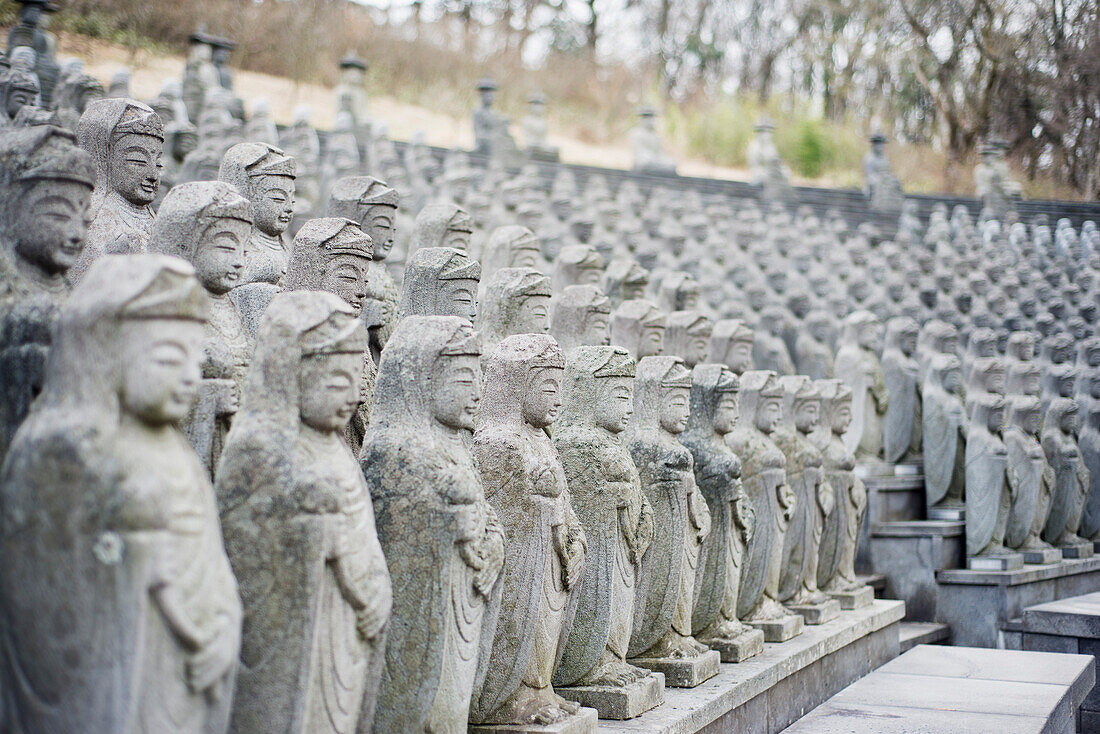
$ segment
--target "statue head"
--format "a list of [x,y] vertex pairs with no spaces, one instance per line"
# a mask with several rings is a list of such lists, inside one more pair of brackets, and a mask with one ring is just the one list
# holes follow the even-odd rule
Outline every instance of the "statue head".
[[754,339],[754,331],[743,321],[735,319],[721,319],[714,324],[708,348],[707,361],[727,365],[735,374],[740,375],[752,368],[752,351]]
[[698,282],[688,274],[680,271],[675,271],[668,274],[661,280],[659,292],[659,303],[670,311],[697,309],[699,304],[700,290]]
[[611,335],[612,343],[624,347],[639,360],[645,357],[659,355],[663,352],[664,338],[668,323],[666,315],[650,302],[643,299],[637,299],[623,302],[612,314],[611,327]]
[[1050,402],[1044,422],[1044,426],[1049,426],[1054,429],[1070,435],[1076,435],[1080,427],[1078,403],[1074,399],[1063,397],[1057,397]]
[[416,218],[409,246],[409,256],[422,247],[449,247],[469,252],[471,238],[473,231],[473,222],[469,215],[457,205],[452,203],[428,204],[419,213]]
[[747,415],[751,414],[755,429],[765,434],[770,434],[777,428],[782,417],[782,403],[784,392],[774,372],[767,370],[750,370],[741,375],[741,411]]
[[1018,330],[1009,334],[1005,349],[1006,356],[1011,359],[1022,361],[1030,361],[1034,359],[1036,342],[1035,333],[1030,331]]
[[505,267],[522,268],[535,268],[541,262],[541,248],[539,240],[531,230],[521,225],[506,225],[495,229],[487,242],[481,258],[486,277]]
[[218,174],[218,179],[232,185],[251,202],[255,228],[269,237],[279,237],[290,225],[294,214],[296,165],[294,159],[278,148],[264,143],[246,142],[234,145],[223,155]]
[[[4,208],[0,220],[0,240],[11,246],[11,255],[47,276],[63,275],[74,265],[81,255],[87,226],[87,214],[95,178],[95,169],[90,156],[76,145],[72,134],[52,126],[34,126],[7,130],[0,133],[0,204]],[[7,258],[0,252],[0,262]]]
[[916,351],[919,327],[916,321],[909,317],[897,317],[887,322],[886,339],[886,349],[897,349],[907,357],[913,357]]
[[345,300],[357,315],[361,313],[369,292],[369,268],[373,251],[373,242],[354,221],[340,218],[317,218],[306,222],[294,238],[285,283],[285,290],[321,290],[336,294]]
[[680,356],[689,368],[706,361],[708,349],[714,326],[712,321],[697,311],[692,310],[674,311],[669,316],[665,337],[664,350],[671,354]]
[[481,276],[481,266],[465,252],[449,248],[422,248],[415,253],[405,270],[402,288],[400,309],[401,317],[416,315],[450,315],[457,316],[472,322],[476,319],[478,286]]
[[33,71],[15,67],[5,70],[0,76],[0,101],[3,107],[3,112],[9,120],[14,120],[24,106],[34,106],[39,103],[40,87],[38,77]]
[[610,330],[610,300],[594,285],[573,285],[562,290],[552,305],[551,332],[565,351],[584,345],[589,346],[609,345],[611,341]]
[[821,395],[822,399],[822,413],[825,417],[833,434],[839,437],[844,435],[848,430],[852,421],[852,390],[841,379],[825,379],[814,382]]
[[635,411],[632,427],[635,433],[644,430],[658,430],[674,435],[682,434],[687,427],[690,411],[691,373],[678,356],[652,356],[642,358],[638,363],[635,381]]
[[616,258],[609,263],[603,275],[602,284],[603,291],[608,295],[613,307],[625,301],[645,298],[645,291],[649,281],[649,273],[637,261],[631,258]]
[[381,180],[370,176],[352,176],[338,179],[331,189],[326,216],[340,217],[357,221],[363,231],[369,235],[374,243],[374,259],[381,261],[387,258],[394,244],[399,196],[396,190]]
[[569,426],[591,425],[612,434],[619,434],[627,428],[633,415],[633,395],[635,371],[635,362],[623,348],[608,346],[579,346],[567,352],[563,399],[564,405],[558,425]]
[[545,429],[556,420],[562,404],[561,389],[565,364],[564,355],[554,339],[546,334],[524,333],[505,337],[490,354],[485,366],[485,390],[478,417],[479,428],[496,423],[516,424],[521,421],[537,429]]
[[491,107],[496,100],[497,85],[493,79],[487,77],[480,80],[477,85],[477,89],[481,103],[483,109],[487,109]]
[[788,415],[787,419],[799,433],[807,435],[817,428],[821,410],[821,396],[814,383],[809,377],[802,375],[780,377],[779,382],[784,392],[783,407],[784,413]]
[[162,167],[162,149],[165,138],[164,126],[158,115],[148,106],[133,99],[121,98],[110,98],[92,101],[82,114],[77,127],[77,138],[79,145],[91,154],[97,169],[95,192],[96,203],[109,193],[116,193],[132,205],[143,206],[151,204],[157,196]]
[[1036,363],[1015,361],[1009,363],[1005,371],[1005,392],[1009,395],[1019,395],[1038,396],[1041,392],[1041,369]]
[[570,285],[598,285],[601,281],[605,264],[603,259],[595,249],[588,245],[572,245],[564,248],[560,251],[554,262],[554,284],[555,290],[559,291]]
[[478,323],[488,344],[494,344],[512,334],[547,334],[550,329],[550,300],[552,293],[549,277],[531,268],[504,268],[491,275],[485,285],[485,293],[478,315]]
[[1014,395],[1007,399],[1006,405],[1007,411],[1006,426],[1013,426],[1027,435],[1035,437],[1039,435],[1042,424],[1042,414],[1041,403],[1038,397],[1033,395]]
[[192,263],[197,277],[207,291],[215,295],[224,295],[238,285],[245,262],[244,255],[252,226],[251,205],[233,186],[220,181],[183,183],[172,188],[160,206],[148,244],[149,251],[178,256]]
[[951,395],[957,395],[962,387],[961,362],[954,354],[937,354],[932,357],[929,367],[929,374],[926,385],[935,386]]

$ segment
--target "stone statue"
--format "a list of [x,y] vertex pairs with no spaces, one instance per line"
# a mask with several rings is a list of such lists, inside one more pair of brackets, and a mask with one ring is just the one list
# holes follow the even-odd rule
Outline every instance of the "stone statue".
[[47,362],[44,386],[10,448],[0,481],[0,528],[3,647],[6,721],[19,731],[54,732],[168,731],[195,734],[221,734],[227,730],[240,641],[241,607],[234,578],[223,545],[215,496],[204,469],[177,426],[186,417],[199,382],[208,300],[190,265],[174,258],[140,255],[105,258],[93,264],[63,310]]
[[566,287],[572,285],[598,285],[601,281],[605,266],[604,258],[589,244],[568,245],[561,249],[554,261],[554,289],[559,292]]
[[664,351],[669,354],[678,356],[684,360],[686,366],[690,369],[706,361],[710,340],[713,330],[713,322],[696,310],[673,311],[668,318],[668,324],[665,335]]
[[300,105],[295,107],[292,113],[292,124],[280,133],[280,144],[287,154],[295,159],[297,169],[295,210],[299,223],[303,223],[318,214],[323,203],[320,199],[320,144],[317,132],[310,124],[311,110],[308,105]]
[[863,163],[865,182],[864,191],[869,198],[872,209],[887,212],[900,213],[904,202],[900,181],[893,174],[885,155],[886,136],[876,130],[870,137],[871,150],[865,157]]
[[861,534],[860,530],[867,508],[867,488],[855,472],[856,457],[845,445],[842,439],[852,419],[852,390],[839,379],[827,379],[814,382],[822,398],[822,427],[809,437],[822,453],[825,477],[835,493],[836,505],[833,512],[826,519],[819,552],[818,571],[818,587],[840,603],[842,609],[853,609],[872,604],[874,597],[873,589],[857,580],[854,567]]
[[554,440],[570,490],[572,503],[583,526],[588,545],[584,574],[577,591],[578,600],[576,616],[553,680],[563,696],[597,709],[604,718],[631,718],[663,701],[661,679],[625,661],[633,623],[639,566],[654,537],[654,512],[641,487],[638,471],[620,435],[628,426],[633,410],[634,362],[622,347],[580,346],[567,354],[562,415],[554,427]]
[[747,371],[753,369],[752,357],[753,353],[754,331],[744,321],[733,319],[721,319],[715,323],[712,332],[706,361],[727,365],[735,375],[741,376]]
[[852,425],[845,437],[845,443],[861,462],[873,462],[882,460],[883,425],[886,411],[889,405],[889,396],[882,367],[877,354],[880,322],[870,311],[857,311],[844,319],[844,330],[836,360],[836,376],[846,382],[853,390],[853,418]]
[[329,194],[326,216],[346,218],[358,222],[362,230],[371,237],[374,244],[372,261],[369,270],[372,295],[378,294],[377,325],[370,325],[371,352],[376,361],[397,322],[400,291],[385,265],[394,244],[398,216],[399,198],[397,191],[381,180],[368,176],[352,176],[336,180]]
[[966,411],[958,394],[961,377],[961,362],[953,355],[943,354],[933,356],[929,363],[928,372],[922,391],[922,452],[924,460],[926,499],[929,519],[962,520],[963,494],[965,483],[965,452],[967,429]]
[[1054,563],[1062,558],[1061,552],[1039,537],[1048,518],[1055,474],[1047,462],[1039,439],[1042,422],[1042,415],[1038,397],[1029,395],[1014,395],[1007,400],[1008,413],[1003,438],[1007,453],[1007,479],[1012,499],[1004,540],[1006,547],[1024,554],[1024,561],[1028,563]]
[[477,294],[481,271],[479,263],[459,249],[441,248],[422,248],[416,252],[405,270],[403,281],[399,314],[401,318],[416,315],[454,315],[473,323],[477,315]]
[[750,141],[747,151],[747,156],[750,169],[750,183],[762,187],[762,201],[782,201],[791,197],[793,193],[790,183],[790,170],[781,159],[773,137],[775,126],[770,120],[762,119],[755,126],[755,137]]
[[212,478],[232,419],[237,410],[253,350],[253,339],[229,293],[239,281],[245,262],[246,247],[252,228],[251,206],[232,185],[221,182],[191,182],[175,186],[166,197],[159,210],[148,245],[150,251],[180,257],[192,263],[197,277],[211,299],[210,315],[206,325],[207,340],[203,348],[202,376],[197,399],[183,430]]
[[668,321],[667,316],[648,300],[636,299],[622,302],[612,313],[611,328],[611,343],[623,347],[636,359],[662,354],[665,335]]
[[1022,567],[1022,556],[1011,552],[1003,546],[1013,497],[1011,484],[1007,481],[1008,455],[1001,434],[1003,429],[1005,401],[1003,397],[989,393],[976,398],[967,436],[965,459],[966,544],[969,568],[1003,570]]
[[1004,219],[1009,212],[1015,209],[1013,200],[1020,198],[1021,189],[1019,184],[1011,179],[1005,155],[1008,145],[1004,140],[990,140],[981,147],[981,161],[975,168],[974,175],[976,195],[982,202],[984,208],[988,208],[997,219]]
[[420,247],[449,247],[465,251],[470,250],[470,239],[473,232],[473,222],[469,215],[455,203],[428,204],[417,214],[407,253],[408,260]]
[[481,106],[474,110],[473,121],[476,153],[499,159],[503,162],[511,163],[515,157],[516,145],[508,129],[510,120],[491,109],[496,97],[497,85],[493,80],[487,78],[479,81],[477,87]]
[[531,268],[504,268],[497,271],[486,284],[485,295],[478,313],[478,323],[487,347],[500,343],[505,337],[515,334],[548,334],[550,329],[550,298],[552,294],[549,277]]
[[358,383],[367,344],[366,331],[345,302],[328,292],[294,291],[276,295],[263,317],[240,411],[228,436],[216,483],[227,549],[240,585],[245,609],[241,659],[230,730],[243,734],[294,730],[337,733],[369,730],[375,709],[391,595],[390,579],[376,531],[369,490],[342,433],[358,402]]
[[985,395],[1005,395],[1005,368],[1004,361],[999,357],[981,357],[974,360],[971,366],[970,376],[965,388],[965,404],[969,412],[981,397]]
[[76,146],[73,135],[51,126],[36,126],[0,132],[0,319],[0,372],[4,377],[0,386],[0,461],[43,384],[47,354],[53,338],[60,309],[68,297],[71,287],[68,273],[80,256],[86,227],[86,218],[96,171],[89,155]]
[[1041,393],[1041,369],[1037,363],[1014,360],[1008,360],[1005,375],[1005,394],[1009,396],[1018,395],[1025,395],[1039,397]]
[[518,334],[504,339],[490,355],[485,370],[485,389],[477,419],[473,452],[486,494],[505,532],[505,559],[501,598],[490,605],[489,614],[496,624],[484,627],[469,718],[473,724],[544,725],[576,721],[576,731],[595,732],[595,712],[559,697],[552,688],[552,675],[571,628],[578,598],[574,591],[583,576],[587,546],[584,530],[573,509],[562,464],[547,432],[560,411],[564,358],[556,342],[546,334]]
[[1085,419],[1078,438],[1078,444],[1084,467],[1089,476],[1088,493],[1078,534],[1096,543],[1100,538],[1100,372],[1093,370],[1090,374],[1088,382],[1088,393],[1080,398],[1079,405],[1085,405]]
[[804,374],[815,380],[833,378],[835,371],[835,359],[831,345],[831,331],[835,320],[831,314],[822,310],[814,310],[809,312],[803,326],[796,328],[796,334],[794,354],[795,368],[798,374]]
[[642,357],[637,368],[635,409],[629,439],[630,453],[639,472],[642,488],[654,511],[655,540],[641,560],[629,654],[636,664],[664,673],[668,686],[693,687],[718,673],[720,655],[692,638],[692,609],[700,546],[711,531],[711,518],[706,503],[696,488],[691,452],[678,441],[678,436],[686,429],[690,412],[691,375],[680,358],[671,356]]
[[540,93],[533,93],[528,100],[528,114],[523,118],[522,125],[524,133],[525,151],[531,159],[557,163],[560,159],[559,147],[548,144],[548,126],[545,115],[546,105],[546,98]]
[[601,283],[601,288],[611,301],[612,309],[617,308],[623,301],[641,299],[645,298],[645,293],[649,280],[648,271],[632,258],[615,258],[607,265]]
[[[925,322],[921,329],[918,341],[917,353],[922,385],[927,382],[930,365],[935,355],[940,354],[957,355],[958,347],[958,332],[955,326],[942,320],[935,319]],[[960,382],[959,389],[961,389],[961,361],[960,364]]]
[[0,127],[9,127],[14,126],[20,112],[25,108],[32,108],[38,105],[40,101],[40,85],[38,76],[31,71],[21,68],[6,68],[0,74]]
[[780,419],[783,394],[773,371],[749,370],[741,375],[741,413],[751,421],[744,421],[727,436],[727,443],[742,460],[742,483],[756,514],[755,532],[747,542],[737,611],[738,617],[764,632],[766,641],[779,642],[788,640],[802,631],[803,619],[782,606],[778,601],[782,558],[785,535],[796,508],[796,496],[786,479],[786,458],[771,437]]
[[368,161],[371,139],[371,123],[368,117],[368,100],[365,87],[367,63],[352,51],[339,60],[339,81],[335,90],[338,111],[350,113],[360,154],[364,161]]
[[376,416],[365,436],[360,462],[375,503],[380,538],[393,581],[393,617],[387,635],[386,658],[374,731],[465,732],[477,670],[478,648],[486,626],[486,610],[492,599],[499,599],[498,581],[504,560],[504,532],[486,498],[469,446],[481,390],[478,336],[469,323],[452,316],[408,316],[401,320],[383,354],[375,395]]
[[157,197],[163,143],[165,137],[163,124],[151,108],[133,99],[112,98],[93,101],[88,105],[78,124],[77,137],[80,146],[91,154],[96,166],[96,181],[90,212],[92,219],[85,240],[84,252],[70,273],[78,281],[94,260],[104,254],[145,253],[155,214],[149,206]]
[[610,301],[595,285],[575,285],[566,287],[552,301],[552,308],[550,332],[555,338],[566,353],[578,346],[602,346],[611,344],[610,327]]
[[656,109],[645,105],[637,111],[637,126],[630,132],[630,137],[633,156],[633,170],[653,174],[676,174],[676,162],[664,152],[663,144],[655,128]]
[[1087,469],[1083,464],[1077,441],[1077,433],[1079,428],[1078,405],[1073,399],[1059,397],[1052,400],[1046,412],[1041,437],[1041,441],[1047,460],[1054,472],[1054,479],[1050,511],[1042,535],[1042,539],[1061,549],[1065,558],[1086,558],[1092,556],[1093,544],[1077,535],[1090,482]]
[[712,520],[712,531],[703,542],[697,567],[692,618],[693,635],[702,643],[719,652],[724,662],[740,662],[763,651],[764,633],[741,622],[737,616],[738,597],[746,543],[751,540],[755,527],[755,511],[741,484],[741,461],[725,442],[725,438],[733,429],[738,419],[738,379],[728,368],[719,364],[700,364],[693,369],[689,424],[680,440],[692,452],[697,488],[707,502]]
[[755,331],[753,347],[753,363],[756,368],[774,371],[779,375],[793,375],[795,371],[794,364],[783,337],[785,318],[783,310],[778,307],[768,307],[761,312],[758,327]]
[[892,319],[887,323],[885,343],[882,359],[882,371],[889,402],[883,420],[883,438],[884,457],[887,463],[894,464],[919,460],[921,453],[921,430],[922,424],[921,401],[921,386],[919,380],[919,366],[915,357],[919,328],[915,320],[905,316]]
[[785,536],[780,577],[779,598],[788,608],[800,614],[807,624],[821,624],[839,615],[839,603],[831,599],[818,588],[819,553],[825,523],[836,507],[835,493],[824,472],[822,452],[808,438],[817,429],[821,407],[821,397],[812,380],[803,375],[779,377],[779,384],[783,391],[782,420],[771,436],[775,444],[785,454],[787,484],[795,493],[795,509]]
[[539,240],[531,230],[521,225],[505,225],[495,229],[489,238],[481,257],[481,262],[483,269],[483,277],[487,280],[499,270],[505,268],[538,268],[542,261]]

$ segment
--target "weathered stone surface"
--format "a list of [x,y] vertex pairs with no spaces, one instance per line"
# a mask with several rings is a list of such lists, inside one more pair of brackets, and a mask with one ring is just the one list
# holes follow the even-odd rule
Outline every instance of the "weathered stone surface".
[[664,350],[664,340],[669,317],[652,303],[644,299],[636,299],[622,302],[612,313],[611,326],[611,338],[612,344],[626,348],[633,358],[639,360],[645,357],[661,355]]
[[889,402],[883,421],[884,461],[894,464],[904,461],[920,460],[921,452],[921,432],[922,424],[921,401],[921,386],[919,380],[919,367],[915,358],[919,326],[910,317],[898,317],[887,322],[885,349],[882,358],[882,369]]
[[851,387],[853,392],[852,423],[844,438],[845,444],[861,462],[882,460],[883,425],[889,403],[889,396],[881,364],[876,351],[879,338],[880,324],[876,316],[868,311],[856,311],[844,320],[844,331],[837,354],[835,370],[838,377]]
[[955,355],[936,355],[930,358],[923,387],[923,413],[922,444],[925,467],[925,483],[929,518],[934,519],[932,510],[959,511],[963,506],[963,491],[965,484],[965,441],[967,424],[965,410],[957,392],[960,386],[961,364]]
[[400,313],[402,318],[411,316],[444,315],[456,316],[472,322],[476,319],[478,286],[482,271],[478,262],[470,258],[465,252],[451,248],[432,248],[419,249],[407,264],[404,274],[401,297]]
[[1044,419],[1041,441],[1047,460],[1054,474],[1050,511],[1042,535],[1042,539],[1061,549],[1066,557],[1075,558],[1089,557],[1092,551],[1092,544],[1077,535],[1090,482],[1087,469],[1083,465],[1076,438],[1079,422],[1078,407],[1076,402],[1068,398],[1055,398],[1051,402]]
[[551,333],[566,352],[580,346],[601,346],[610,344],[610,301],[596,285],[573,285],[565,288],[552,299]]

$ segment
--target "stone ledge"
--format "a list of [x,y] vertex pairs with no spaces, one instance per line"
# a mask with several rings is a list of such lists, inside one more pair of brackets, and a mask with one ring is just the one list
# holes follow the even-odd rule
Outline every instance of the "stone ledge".
[[[694,689],[665,689],[665,704],[629,721],[600,721],[599,731],[609,733],[692,734],[813,664],[861,639],[900,621],[904,615],[904,602],[890,600],[876,600],[872,605],[858,610],[845,611],[836,619],[824,624],[805,628],[802,634],[784,643],[766,644],[763,653],[739,664],[722,664],[718,675]],[[806,706],[807,710],[822,702],[822,698]],[[839,679],[833,693],[844,684]]]
[[1022,631],[1027,632],[1083,638],[1100,638],[1100,592],[1034,605],[1025,609],[1022,621]]
[[941,584],[955,584],[993,586],[1012,586],[1053,579],[1100,570],[1100,557],[1079,560],[1065,559],[1056,564],[1042,565],[1025,565],[1022,569],[1006,571],[983,571],[963,569],[943,569],[936,572],[937,582]]
[[924,477],[920,475],[903,476],[871,476],[864,479],[864,483],[868,489],[874,489],[881,492],[910,492],[919,491],[923,499],[924,487]]
[[921,521],[902,521],[879,523],[874,523],[872,529],[872,535],[876,537],[925,537],[934,536],[955,537],[964,535],[965,529],[965,523],[961,521],[947,521],[923,520]]

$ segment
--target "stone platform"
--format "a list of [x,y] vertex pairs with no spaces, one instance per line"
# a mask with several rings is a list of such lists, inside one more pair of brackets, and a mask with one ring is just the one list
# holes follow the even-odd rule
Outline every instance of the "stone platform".
[[965,531],[963,522],[921,521],[875,523],[871,530],[875,570],[886,577],[884,596],[903,600],[906,604],[906,620],[937,622],[937,574],[943,570],[959,568],[965,564]]
[[898,655],[899,623],[904,614],[904,605],[901,601],[877,600],[871,606],[841,613],[838,618],[820,625],[805,627],[802,634],[784,643],[767,644],[761,654],[737,664],[722,664],[718,675],[693,689],[666,689],[664,705],[628,721],[599,721],[599,732],[617,733],[676,734],[735,732],[742,734],[776,734],[847,685]]
[[856,569],[861,573],[870,573],[876,570],[872,540],[872,529],[878,524],[892,522],[902,522],[923,519],[925,511],[925,499],[924,478],[913,465],[899,465],[893,468],[894,474],[863,477],[867,491],[867,510],[860,531],[860,541],[857,552]]
[[[1027,650],[1100,656],[1100,592],[1097,592],[1031,606],[1024,610],[1021,627],[1023,649]],[[1083,701],[1079,715],[1079,731],[1085,734],[1100,734],[1100,691],[1094,686]]]
[[952,644],[976,647],[1007,647],[1003,632],[1011,621],[1022,616],[1025,608],[1038,604],[1081,595],[1100,589],[1100,556],[1081,560],[1066,559],[1050,565],[1025,565],[1022,569],[1006,571],[980,571],[957,568],[937,571],[935,620],[951,626]]
[[920,645],[853,684],[785,730],[784,734],[850,734],[857,731],[889,734],[1073,734],[1077,710],[1095,683],[1094,661],[1089,656]]

